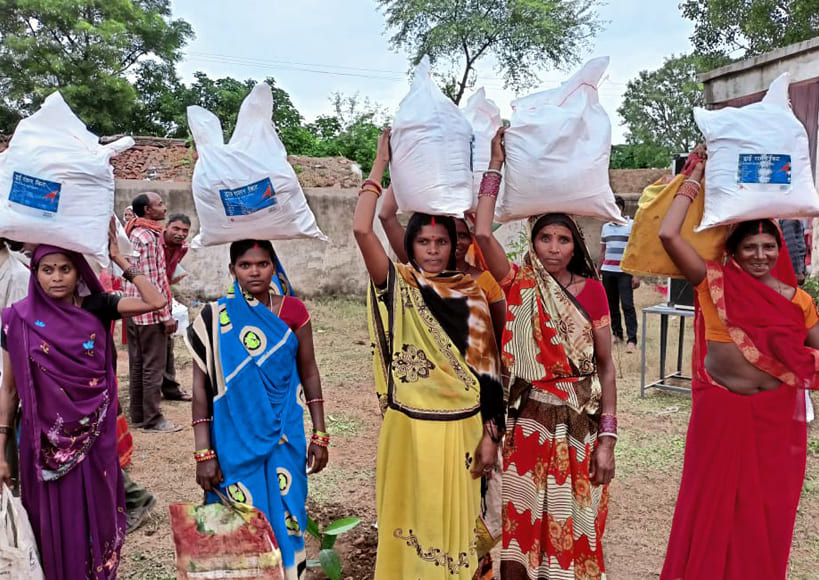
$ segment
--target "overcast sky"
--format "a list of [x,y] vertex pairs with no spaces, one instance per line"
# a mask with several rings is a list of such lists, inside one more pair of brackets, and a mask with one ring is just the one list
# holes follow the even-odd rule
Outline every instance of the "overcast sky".
[[[407,54],[390,51],[383,17],[372,0],[172,0],[174,16],[192,24],[196,37],[188,46],[178,70],[187,83],[195,71],[203,71],[212,77],[231,76],[238,79],[274,77],[281,88],[288,92],[298,110],[311,122],[318,115],[332,113],[329,96],[337,90],[348,96],[356,93],[384,106],[393,114],[409,86]],[[682,18],[678,6],[680,0],[612,0],[598,10],[605,26],[583,59],[608,55],[611,59],[608,77],[600,87],[601,102],[611,117],[614,143],[623,142],[624,129],[616,112],[627,82],[640,71],[658,68],[667,56],[689,52],[692,23]],[[503,84],[491,61],[479,61],[477,87],[485,86],[488,96],[497,102],[505,118],[511,114],[510,103],[517,95],[502,88]],[[556,86],[572,72],[551,70],[540,74],[541,85],[523,94]]]

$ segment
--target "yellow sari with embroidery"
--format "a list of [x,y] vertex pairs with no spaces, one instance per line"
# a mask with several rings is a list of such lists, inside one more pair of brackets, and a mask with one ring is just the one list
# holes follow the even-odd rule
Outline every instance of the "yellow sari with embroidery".
[[471,579],[477,567],[476,520],[480,511],[480,479],[472,479],[470,472],[476,447],[482,437],[482,414],[504,413],[499,363],[488,305],[484,296],[469,275],[451,272],[429,275],[402,264],[392,264],[385,289],[371,287],[368,296],[369,329],[375,352],[375,385],[384,416],[378,446],[376,482],[379,541],[375,577],[380,580],[407,579]]

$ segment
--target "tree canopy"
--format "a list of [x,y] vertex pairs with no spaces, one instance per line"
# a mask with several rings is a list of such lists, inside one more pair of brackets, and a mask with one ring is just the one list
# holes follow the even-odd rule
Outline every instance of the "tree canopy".
[[111,134],[123,119],[131,114],[137,98],[137,91],[126,76],[144,67],[155,67],[157,62],[170,66],[179,60],[182,48],[193,35],[191,27],[184,20],[172,20],[169,0],[0,0],[0,68],[2,107],[11,119],[32,113],[48,94],[59,88],[68,103],[93,131]]
[[581,51],[601,28],[595,10],[598,0],[377,0],[385,13],[387,28],[392,30],[391,44],[396,48],[404,48],[410,51],[412,64],[416,65],[426,53],[433,64],[443,60],[448,70],[443,76],[446,92],[458,105],[467,88],[474,86],[476,79],[475,65],[480,59],[490,55],[494,57],[506,86],[517,89],[533,86],[537,81],[536,72],[548,66],[559,66],[576,62]]
[[[663,166],[669,163],[672,155],[690,150],[702,137],[694,121],[692,111],[694,107],[703,105],[702,85],[697,81],[697,74],[709,68],[709,63],[697,56],[685,55],[678,57],[670,56],[659,69],[652,71],[641,71],[636,78],[628,82],[622,104],[618,110],[627,128],[626,139],[629,145],[639,146],[628,151],[637,167],[647,163]],[[624,164],[627,158],[620,160]]]
[[809,39],[819,35],[819,0],[683,0],[680,6],[683,16],[696,24],[692,40],[696,52],[703,55],[724,55],[733,58],[743,58],[760,54],[779,47]]

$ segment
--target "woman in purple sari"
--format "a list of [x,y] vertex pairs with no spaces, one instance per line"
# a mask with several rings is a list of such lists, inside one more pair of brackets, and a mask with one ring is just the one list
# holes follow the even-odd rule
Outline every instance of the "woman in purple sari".
[[[2,312],[2,341],[4,368],[0,390],[0,450],[12,433],[18,406],[21,401],[20,474],[22,498],[38,542],[45,576],[48,580],[115,579],[126,522],[123,483],[118,461],[116,431],[116,354],[110,330],[112,320],[157,310],[165,306],[165,299],[143,275],[131,268],[119,252],[113,233],[109,237],[111,258],[139,288],[141,299],[107,295],[83,255],[56,247],[41,244],[33,251],[28,296]],[[0,482],[9,483],[11,471],[6,461],[0,457]]]

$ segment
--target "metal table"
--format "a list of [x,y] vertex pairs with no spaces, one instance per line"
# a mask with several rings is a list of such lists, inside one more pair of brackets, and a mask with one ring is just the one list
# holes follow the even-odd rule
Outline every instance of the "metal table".
[[[685,381],[690,381],[691,377],[683,375],[682,367],[684,348],[685,319],[694,317],[694,310],[689,308],[680,308],[663,303],[658,305],[642,309],[642,341],[641,364],[641,399],[645,396],[645,391],[651,388],[684,393],[690,393],[691,388],[667,383],[668,379],[673,379]],[[660,355],[658,380],[646,384],[646,342],[647,314],[660,315]],[[666,375],[666,364],[669,318],[674,316],[679,318],[679,334],[676,371]]]

